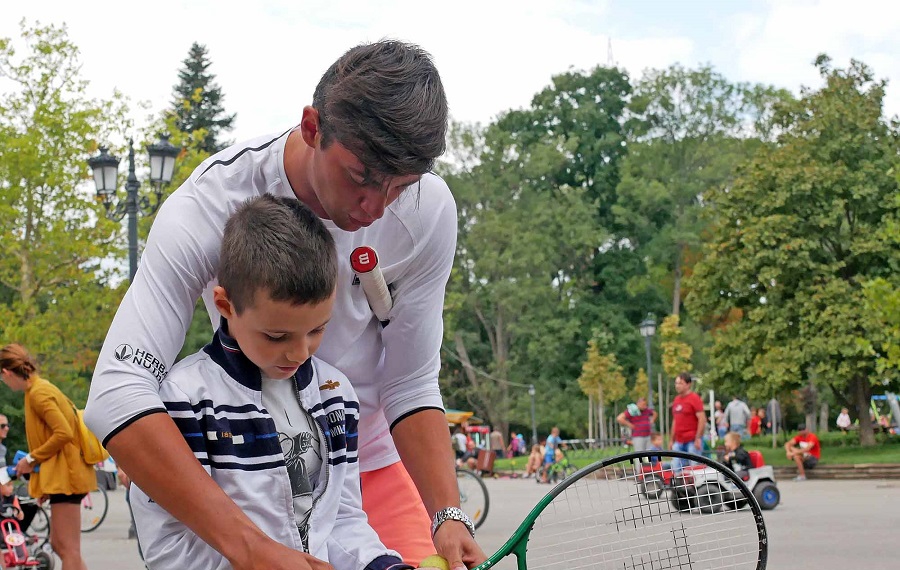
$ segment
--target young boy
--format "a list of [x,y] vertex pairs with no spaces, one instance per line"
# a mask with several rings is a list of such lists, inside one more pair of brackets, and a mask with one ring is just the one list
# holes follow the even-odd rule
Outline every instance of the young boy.
[[[359,403],[344,374],[314,357],[330,317],[335,295],[337,269],[334,240],[319,218],[295,199],[263,195],[244,202],[225,224],[217,285],[213,290],[215,305],[223,319],[209,346],[178,363],[161,383],[160,392],[165,405],[193,453],[213,479],[267,536],[343,570],[408,570],[397,553],[384,548],[362,512],[357,452]],[[155,569],[222,569],[231,567],[226,559],[151,499],[136,485],[131,486],[131,500],[139,538],[148,567]]]
[[[649,445],[646,451],[663,451],[663,437],[661,433],[657,432],[651,432],[649,439]],[[656,466],[660,460],[660,456],[651,456],[650,461],[652,466]]]
[[752,466],[752,462],[748,453],[741,444],[741,437],[739,433],[735,432],[727,432],[724,437],[724,444],[726,452],[723,458],[723,463],[729,467],[736,473],[750,469]]

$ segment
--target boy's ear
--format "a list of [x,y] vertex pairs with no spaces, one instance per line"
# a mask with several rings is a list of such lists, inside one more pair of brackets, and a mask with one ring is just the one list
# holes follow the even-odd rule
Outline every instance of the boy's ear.
[[233,305],[229,298],[226,290],[221,286],[216,286],[213,290],[214,303],[221,316],[227,319],[231,319],[236,313]]

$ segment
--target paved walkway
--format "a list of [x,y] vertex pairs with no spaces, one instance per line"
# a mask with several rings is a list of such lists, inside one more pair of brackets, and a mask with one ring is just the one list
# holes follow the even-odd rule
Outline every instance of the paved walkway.
[[[803,483],[779,482],[783,502],[775,510],[764,513],[770,537],[770,570],[814,569],[819,570],[844,570],[858,568],[869,570],[888,570],[900,567],[900,556],[896,548],[900,515],[900,481],[871,481],[811,480]],[[491,497],[491,506],[487,520],[478,533],[479,541],[487,552],[493,552],[505,542],[534,505],[550,488],[546,485],[537,485],[531,480],[497,480],[486,480]],[[83,535],[83,549],[88,568],[92,570],[144,570],[137,554],[135,540],[127,540],[128,516],[122,488],[110,493],[110,512],[106,520],[95,532]]]

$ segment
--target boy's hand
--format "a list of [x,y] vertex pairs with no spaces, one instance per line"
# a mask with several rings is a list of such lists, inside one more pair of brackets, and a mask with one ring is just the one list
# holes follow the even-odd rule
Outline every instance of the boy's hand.
[[464,570],[478,565],[485,561],[487,557],[475,541],[464,524],[457,521],[445,521],[438,529],[433,540],[437,553],[447,560],[451,570]]

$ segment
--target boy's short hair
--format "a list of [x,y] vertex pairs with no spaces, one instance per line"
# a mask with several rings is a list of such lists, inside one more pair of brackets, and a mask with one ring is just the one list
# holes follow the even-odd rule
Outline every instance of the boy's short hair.
[[323,75],[315,90],[312,105],[318,112],[323,149],[335,139],[359,158],[366,170],[367,182],[384,183],[375,176],[397,176],[423,174],[431,169],[435,161],[445,150],[448,118],[448,106],[442,82],[430,55],[418,46],[394,40],[384,40],[352,48],[340,57]]
[[651,441],[652,439],[661,438],[662,436],[663,435],[659,432],[658,432],[655,431],[650,433],[650,437]]
[[296,199],[266,194],[246,200],[226,222],[222,243],[218,279],[238,315],[253,303],[256,291],[265,290],[274,301],[287,301],[297,304],[316,304],[329,298],[335,290],[337,275],[336,249],[333,238],[321,220],[311,210]]
[[741,437],[740,433],[732,431],[728,431],[724,436],[724,439],[729,440],[735,441],[739,446],[741,442]]

